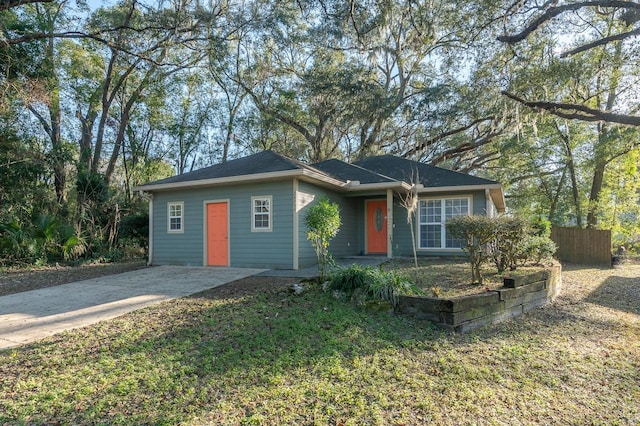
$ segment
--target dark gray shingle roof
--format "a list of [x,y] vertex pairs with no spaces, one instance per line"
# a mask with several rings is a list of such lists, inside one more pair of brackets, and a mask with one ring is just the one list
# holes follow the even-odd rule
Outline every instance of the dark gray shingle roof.
[[370,170],[385,176],[410,183],[418,176],[420,183],[427,187],[461,186],[474,185],[486,185],[497,184],[498,182],[426,164],[389,155],[384,155],[367,158],[353,163],[365,169]]
[[312,171],[343,182],[352,181],[358,181],[362,184],[389,183],[400,181],[411,183],[417,173],[421,183],[426,187],[481,185],[497,184],[497,182],[389,155],[371,157],[351,164],[335,159],[309,165],[276,153],[270,150],[266,150],[258,153],[179,175],[149,183],[143,186],[152,190],[154,186],[177,183],[194,182],[203,180],[255,175],[266,173],[300,170]]
[[146,185],[155,185],[220,178],[284,171],[309,168],[309,166],[297,161],[278,154],[270,150],[266,150],[249,156],[232,160],[168,178],[152,182]]
[[393,179],[371,171],[356,165],[350,164],[336,159],[332,159],[317,163],[311,165],[313,167],[335,178],[345,182],[348,181],[358,181],[362,184],[375,183],[393,182]]

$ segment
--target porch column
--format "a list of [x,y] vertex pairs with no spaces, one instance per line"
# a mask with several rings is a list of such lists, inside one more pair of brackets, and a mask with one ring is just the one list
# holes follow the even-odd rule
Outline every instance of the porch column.
[[392,189],[387,189],[386,195],[387,209],[387,213],[386,217],[387,221],[387,257],[392,259],[393,255],[392,253],[393,251],[393,193]]

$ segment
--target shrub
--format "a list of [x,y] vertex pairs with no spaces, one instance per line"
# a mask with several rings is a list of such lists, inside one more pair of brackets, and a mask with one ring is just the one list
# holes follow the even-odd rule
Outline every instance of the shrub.
[[533,221],[531,225],[532,229],[532,235],[546,237],[550,237],[551,233],[551,223],[549,220],[539,216]]
[[370,299],[387,301],[391,306],[396,306],[398,301],[398,296],[402,294],[412,294],[416,295],[421,294],[419,288],[404,275],[391,271],[386,271],[354,264],[348,267],[339,269],[333,274],[329,283],[329,288],[335,290],[344,291],[349,297],[358,291],[362,292]]
[[503,272],[508,269],[515,270],[518,264],[533,263],[539,264],[544,261],[550,260],[556,251],[556,247],[549,237],[550,231],[546,221],[539,219],[531,225],[521,218],[504,216],[498,217],[474,216],[461,216],[449,219],[446,226],[451,235],[457,238],[461,238],[466,242],[462,249],[469,254],[472,272],[472,282],[482,284],[483,280],[480,268],[488,259],[492,259],[499,273]]
[[339,207],[336,203],[332,203],[325,195],[319,199],[318,203],[310,207],[305,217],[305,223],[307,230],[307,237],[313,246],[317,256],[320,279],[323,280],[327,277],[327,269],[331,261],[331,257],[329,251],[329,243],[332,238],[336,236],[341,225]]
[[472,283],[483,284],[483,277],[481,273],[481,266],[489,259],[489,252],[487,246],[494,240],[496,232],[496,223],[494,218],[480,215],[465,216],[454,217],[448,220],[446,224],[447,230],[453,237],[465,240],[463,250],[468,253],[471,265]]
[[521,242],[524,240],[527,234],[527,223],[522,219],[518,217],[501,216],[493,219],[494,239],[487,247],[490,255],[499,273],[502,273],[508,269],[512,270],[516,269]]
[[341,268],[333,273],[329,282],[329,289],[341,291],[351,295],[356,289],[368,287],[368,282],[374,279],[375,270],[369,267],[364,267],[360,265],[354,264],[345,268]]
[[380,271],[378,279],[371,281],[368,286],[368,293],[373,299],[386,301],[393,307],[398,306],[398,295],[419,295],[422,293],[416,285],[407,277],[401,274],[395,273],[391,271],[388,272]]
[[531,262],[531,263],[540,264],[543,262],[550,261],[555,253],[557,248],[555,243],[549,238],[545,236],[530,235],[525,238],[518,247],[518,258],[523,264]]
[[123,217],[119,224],[118,237],[119,241],[130,242],[135,242],[140,247],[148,247],[149,223],[149,215],[146,213],[131,214]]

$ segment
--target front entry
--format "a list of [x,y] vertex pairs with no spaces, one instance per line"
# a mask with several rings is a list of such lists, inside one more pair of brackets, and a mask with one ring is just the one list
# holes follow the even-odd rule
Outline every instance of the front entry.
[[207,224],[207,266],[229,266],[228,255],[229,244],[228,237],[228,202],[215,202],[206,204]]
[[367,254],[387,254],[387,216],[386,212],[387,208],[387,204],[386,200],[382,200],[378,201],[366,201],[367,245]]

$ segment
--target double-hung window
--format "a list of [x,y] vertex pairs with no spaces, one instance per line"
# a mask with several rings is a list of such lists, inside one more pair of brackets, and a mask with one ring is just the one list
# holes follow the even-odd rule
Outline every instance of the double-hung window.
[[169,202],[168,205],[168,233],[180,233],[184,232],[184,202]]
[[447,220],[453,217],[465,215],[469,214],[470,199],[467,197],[462,198],[426,199],[419,201],[418,224],[418,240],[420,249],[453,248],[462,248],[465,241],[449,236],[445,225]]
[[272,196],[260,196],[258,197],[252,197],[251,201],[252,209],[252,231],[271,231],[272,215]]

